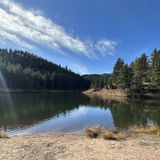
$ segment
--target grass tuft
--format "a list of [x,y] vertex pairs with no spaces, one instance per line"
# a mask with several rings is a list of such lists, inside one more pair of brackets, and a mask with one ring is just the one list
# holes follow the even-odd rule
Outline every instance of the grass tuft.
[[100,126],[96,126],[98,127],[88,128],[86,129],[86,133],[87,137],[94,138],[96,138],[100,136],[102,132],[102,128]]
[[100,126],[91,128],[87,128],[86,131],[86,135],[91,138],[103,137],[106,140],[118,140],[116,141],[122,140],[126,140],[127,138],[134,137],[134,136],[144,134],[155,135],[159,137],[160,137],[160,126],[155,125],[152,125],[144,127],[140,126],[136,126],[132,127],[131,128],[127,133],[122,131],[114,131],[112,130],[108,131],[102,130],[102,128]]
[[155,125],[152,125],[150,126],[143,127],[135,126],[130,129],[130,134],[147,134],[160,135],[160,126]]
[[9,136],[4,132],[0,132],[0,138],[9,138]]
[[121,133],[116,132],[112,131],[105,131],[103,134],[103,138],[106,140],[118,140],[116,141],[120,140],[124,140],[125,138],[125,136]]

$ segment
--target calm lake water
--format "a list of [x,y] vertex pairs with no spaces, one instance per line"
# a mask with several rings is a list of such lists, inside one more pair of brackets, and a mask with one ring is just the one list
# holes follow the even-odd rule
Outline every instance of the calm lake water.
[[0,130],[6,131],[13,135],[20,135],[39,134],[43,133],[64,132],[72,132],[76,133],[83,132],[84,128],[90,127],[97,124],[102,126],[107,129],[116,129],[114,128],[126,129],[133,125],[137,125],[141,124],[146,125],[151,123],[160,124],[160,100],[140,100],[142,101],[135,100],[125,101],[105,100],[98,98],[90,98],[86,96],[79,93],[36,93],[28,94],[0,94]]

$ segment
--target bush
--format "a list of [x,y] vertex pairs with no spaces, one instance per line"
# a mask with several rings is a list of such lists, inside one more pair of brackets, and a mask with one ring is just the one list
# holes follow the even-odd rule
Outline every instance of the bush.
[[106,140],[120,140],[125,139],[125,136],[121,133],[116,132],[112,131],[107,131],[103,133],[103,138]]
[[93,138],[102,137],[106,140],[126,140],[126,138],[127,138],[138,135],[145,134],[156,135],[160,137],[160,126],[158,125],[152,125],[148,126],[145,126],[147,127],[141,126],[135,126],[131,128],[130,127],[130,131],[129,129],[128,132],[119,131],[115,131],[111,130],[110,131],[102,130],[102,128],[100,126],[91,128],[87,128],[86,131],[86,132],[87,137]]
[[0,138],[9,138],[9,136],[4,132],[0,132]]
[[91,138],[96,138],[100,136],[102,132],[102,130],[100,126],[96,126],[98,127],[88,128],[86,130],[86,135]]

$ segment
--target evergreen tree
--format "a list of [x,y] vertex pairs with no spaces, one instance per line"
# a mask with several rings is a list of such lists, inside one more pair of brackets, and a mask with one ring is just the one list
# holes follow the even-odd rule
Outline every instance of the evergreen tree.
[[123,89],[125,89],[130,88],[131,76],[130,69],[127,64],[124,64],[120,72],[118,78],[119,76],[118,87],[118,88]]
[[143,88],[144,84],[148,82],[149,80],[149,76],[148,78],[149,72],[148,74],[149,68],[149,64],[147,56],[144,54],[142,54],[141,57],[137,58],[132,64],[131,66],[132,68],[133,73],[132,84],[131,88],[134,89],[140,90],[140,92]]
[[160,51],[159,51],[156,49],[155,49],[151,56],[151,70],[152,82],[156,87],[160,87]]
[[124,63],[124,61],[123,60],[119,58],[116,63],[113,70],[112,77],[112,82],[114,86],[118,88],[118,87],[121,82],[123,77],[122,76],[123,69]]

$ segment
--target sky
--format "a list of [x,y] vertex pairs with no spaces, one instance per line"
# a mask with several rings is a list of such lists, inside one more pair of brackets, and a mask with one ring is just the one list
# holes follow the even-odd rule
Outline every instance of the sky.
[[160,48],[160,1],[158,0],[88,0],[13,0],[0,0],[0,48],[10,48],[28,51],[55,63],[65,67],[66,66],[77,73],[83,74],[104,73],[111,73],[114,65],[118,58],[122,58],[125,62],[129,64],[137,57],[144,53],[148,55],[156,48]]

